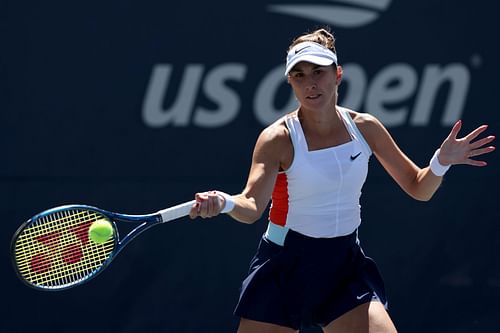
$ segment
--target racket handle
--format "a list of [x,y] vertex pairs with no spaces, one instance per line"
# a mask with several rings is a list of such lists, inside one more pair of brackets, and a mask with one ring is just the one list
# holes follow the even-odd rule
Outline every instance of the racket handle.
[[183,217],[188,215],[192,207],[196,202],[196,200],[192,200],[192,201],[187,202],[165,209],[161,210],[156,213],[161,215],[162,222],[166,222],[177,219],[178,218]]

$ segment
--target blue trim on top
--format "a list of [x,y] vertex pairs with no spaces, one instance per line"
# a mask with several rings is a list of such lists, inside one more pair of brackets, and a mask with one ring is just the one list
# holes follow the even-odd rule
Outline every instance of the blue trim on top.
[[286,236],[290,228],[282,226],[276,224],[269,221],[267,229],[264,235],[265,238],[274,243],[278,245],[283,246],[285,241]]

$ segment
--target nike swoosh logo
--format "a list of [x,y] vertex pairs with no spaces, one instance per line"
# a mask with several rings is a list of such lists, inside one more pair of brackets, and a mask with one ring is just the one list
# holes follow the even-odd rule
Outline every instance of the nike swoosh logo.
[[361,152],[360,152],[355,155],[351,155],[350,157],[351,161],[354,161],[359,155],[360,157]]
[[369,294],[371,293],[369,292],[367,292],[359,296],[356,296],[357,300],[359,300],[363,298]]
[[297,54],[301,52],[303,50],[310,47],[311,46],[307,46],[303,47],[299,49],[295,50],[295,54]]

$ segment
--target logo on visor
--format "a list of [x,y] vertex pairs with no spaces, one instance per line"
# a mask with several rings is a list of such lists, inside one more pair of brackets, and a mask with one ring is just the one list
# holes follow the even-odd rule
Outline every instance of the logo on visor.
[[305,49],[311,47],[309,45],[307,46],[305,46],[299,49],[297,49],[295,50],[295,54],[297,54],[304,50]]
[[328,0],[333,4],[274,4],[268,6],[268,11],[276,13],[303,18],[329,24],[333,26],[345,28],[354,28],[366,25],[374,21],[387,9],[392,0]]

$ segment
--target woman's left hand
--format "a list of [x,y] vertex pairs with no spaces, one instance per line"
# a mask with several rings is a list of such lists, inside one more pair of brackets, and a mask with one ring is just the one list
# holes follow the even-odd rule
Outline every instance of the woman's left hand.
[[491,135],[480,139],[473,142],[478,136],[488,128],[488,125],[484,125],[480,126],[461,139],[457,137],[462,125],[462,121],[460,120],[456,122],[448,136],[441,145],[438,157],[440,164],[445,165],[450,165],[463,164],[475,166],[486,166],[487,162],[476,160],[470,158],[479,156],[494,151],[496,147],[492,146],[483,147],[495,139],[495,136]]

